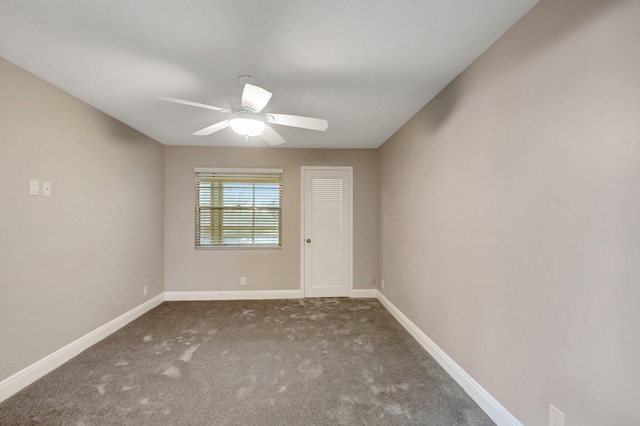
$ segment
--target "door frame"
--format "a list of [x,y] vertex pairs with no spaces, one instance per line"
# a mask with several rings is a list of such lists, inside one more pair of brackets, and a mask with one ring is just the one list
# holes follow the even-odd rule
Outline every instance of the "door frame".
[[344,171],[348,172],[350,187],[348,192],[349,212],[349,236],[348,259],[347,263],[348,267],[348,296],[353,298],[353,237],[354,233],[353,224],[353,218],[354,214],[353,209],[353,166],[301,166],[301,175],[300,179],[301,183],[300,236],[300,271],[301,275],[300,284],[302,298],[306,297],[305,278],[305,203],[306,199],[305,186],[305,176],[307,170],[314,171]]

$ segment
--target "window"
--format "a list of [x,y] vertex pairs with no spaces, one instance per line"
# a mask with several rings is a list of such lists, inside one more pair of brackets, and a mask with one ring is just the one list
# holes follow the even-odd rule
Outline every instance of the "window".
[[195,248],[233,247],[258,247],[269,248],[281,246],[281,203],[282,169],[227,169],[195,168]]

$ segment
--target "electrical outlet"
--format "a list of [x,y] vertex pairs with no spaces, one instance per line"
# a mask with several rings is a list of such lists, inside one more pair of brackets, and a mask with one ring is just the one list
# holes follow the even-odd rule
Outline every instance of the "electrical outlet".
[[385,287],[385,283],[384,279],[381,279],[381,288],[384,289]]
[[144,286],[143,289],[143,294],[145,297],[148,293],[148,286]]
[[240,281],[240,285],[244,286],[247,285],[247,281],[245,276],[241,276]]
[[370,283],[371,286],[374,287],[375,287],[377,283],[377,279],[375,278],[373,278]]
[[549,424],[549,426],[564,426],[564,415],[562,412],[552,405],[550,405]]
[[51,196],[51,183],[47,181],[43,181],[42,186],[42,190],[43,196]]

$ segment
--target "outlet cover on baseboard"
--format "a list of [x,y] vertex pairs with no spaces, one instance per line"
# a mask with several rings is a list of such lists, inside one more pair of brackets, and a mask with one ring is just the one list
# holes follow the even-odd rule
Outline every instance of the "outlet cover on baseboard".
[[552,405],[550,405],[549,424],[549,426],[564,426],[564,415],[562,412]]

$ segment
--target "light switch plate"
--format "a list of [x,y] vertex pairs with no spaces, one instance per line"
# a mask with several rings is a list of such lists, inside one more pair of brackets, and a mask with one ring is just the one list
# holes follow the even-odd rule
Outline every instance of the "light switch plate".
[[29,193],[31,195],[38,195],[39,193],[39,182],[36,180],[30,180]]
[[51,196],[51,183],[46,181],[43,181],[43,185],[42,189],[43,193],[43,196]]

